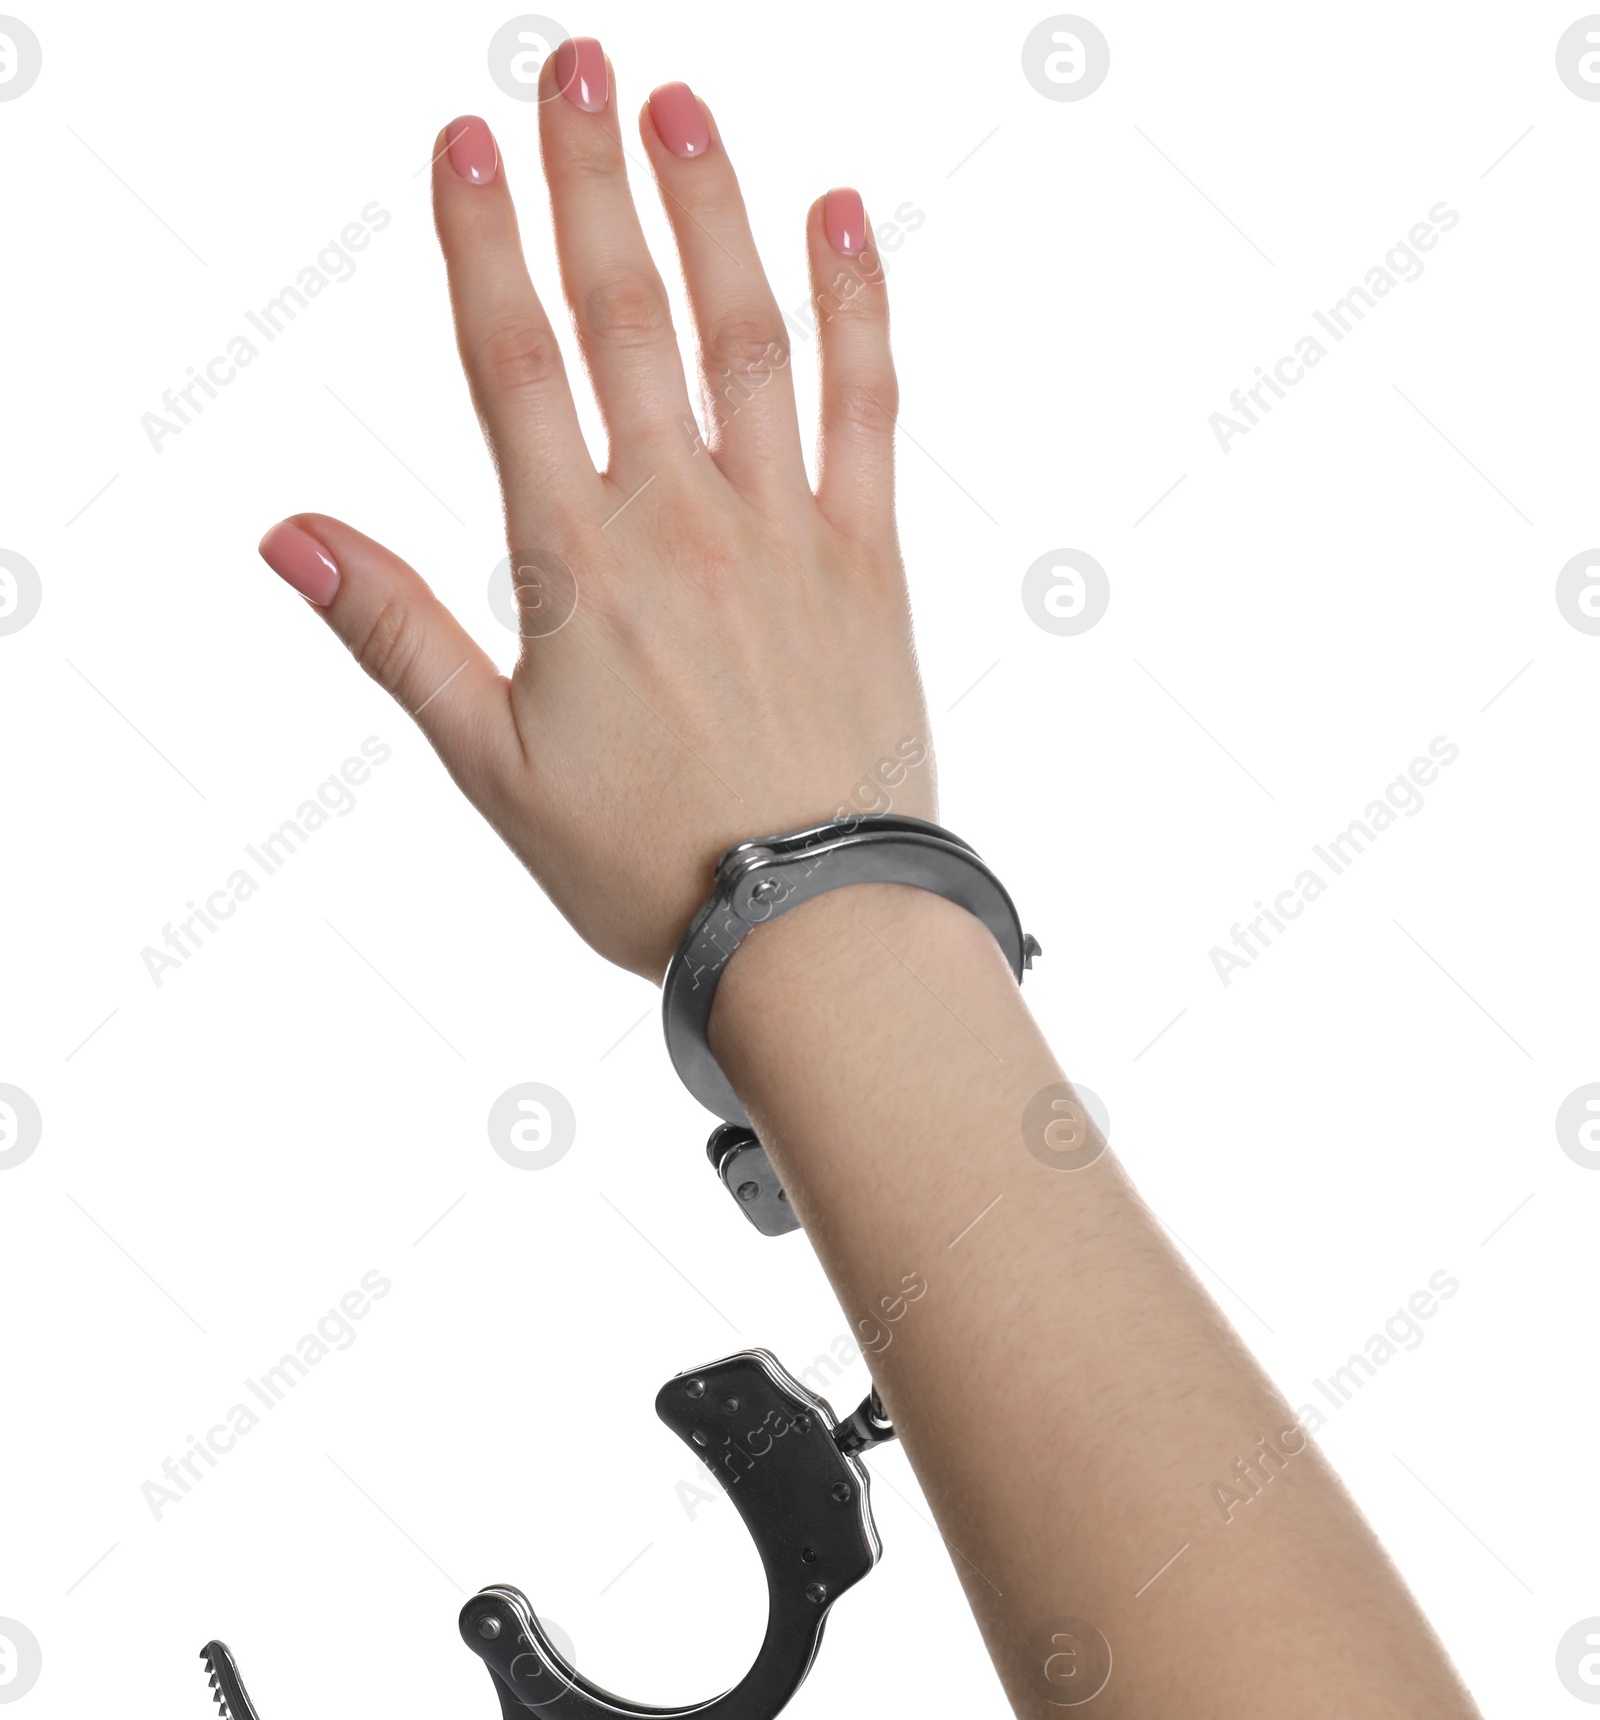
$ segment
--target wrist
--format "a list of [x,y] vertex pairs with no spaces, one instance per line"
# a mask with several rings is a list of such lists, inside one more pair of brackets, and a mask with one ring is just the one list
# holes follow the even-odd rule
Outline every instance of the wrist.
[[829,892],[749,934],[722,975],[708,1026],[708,1044],[742,1100],[748,1104],[769,1061],[768,1048],[825,1055],[832,1045],[854,1042],[864,1027],[872,1029],[875,1007],[897,1008],[905,986],[926,997],[959,997],[977,974],[1016,987],[1005,957],[988,928],[972,912],[936,893],[904,884],[860,883]]
[[[663,1020],[669,1055],[685,1086],[713,1112],[742,1126],[755,1120],[711,1042],[711,1019],[722,979],[753,934],[764,938],[762,959],[746,961],[719,1028],[719,1045],[736,1052],[735,1039],[789,1013],[814,1032],[853,1018],[868,1035],[906,1022],[905,1001],[886,986],[890,973],[917,982],[935,1005],[941,1000],[885,938],[903,933],[944,958],[957,948],[969,959],[981,948],[984,971],[1019,981],[1040,947],[1022,928],[1015,906],[1000,881],[971,846],[940,826],[902,814],[843,820],[736,844],[718,862],[714,889],[677,948],[663,987]],[[769,929],[812,904],[846,889],[855,892],[844,907],[812,909],[800,923],[805,929],[780,938]],[[881,996],[878,1015],[863,1014],[861,985],[871,980]],[[880,926],[862,912],[864,905],[876,908]],[[934,908],[933,901],[945,901],[959,911]],[[879,886],[873,895],[862,895],[859,886]],[[830,1006],[818,1015],[819,993]],[[1005,991],[1016,1001],[1014,982]]]

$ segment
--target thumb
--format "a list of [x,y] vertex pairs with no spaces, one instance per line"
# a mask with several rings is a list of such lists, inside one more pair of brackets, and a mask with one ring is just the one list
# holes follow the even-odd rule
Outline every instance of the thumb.
[[470,793],[508,775],[522,753],[511,705],[510,683],[415,570],[386,548],[342,522],[319,514],[297,514],[270,528],[258,549],[271,569],[319,611],[368,674],[414,718],[455,779]]

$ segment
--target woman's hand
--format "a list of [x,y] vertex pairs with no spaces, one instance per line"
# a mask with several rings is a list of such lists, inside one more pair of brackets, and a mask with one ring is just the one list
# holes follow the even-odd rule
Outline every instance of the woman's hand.
[[455,778],[586,940],[615,963],[658,980],[727,845],[855,810],[936,816],[934,774],[893,515],[892,462],[896,394],[882,272],[855,192],[834,190],[811,207],[806,228],[822,364],[819,484],[813,494],[803,464],[784,323],[757,256],[734,172],[709,113],[681,83],[655,90],[638,123],[676,239],[696,328],[706,445],[696,433],[664,287],[646,246],[628,188],[611,66],[594,40],[567,42],[543,66],[539,122],[565,296],[609,438],[608,467],[597,473],[585,448],[552,322],[527,273],[503,163],[482,119],[457,120],[438,138],[433,191],[461,356],[500,477],[525,638],[509,681],[409,565],[353,528],[320,514],[300,514],[268,531],[260,550],[271,566],[321,611],[364,668],[414,716]]

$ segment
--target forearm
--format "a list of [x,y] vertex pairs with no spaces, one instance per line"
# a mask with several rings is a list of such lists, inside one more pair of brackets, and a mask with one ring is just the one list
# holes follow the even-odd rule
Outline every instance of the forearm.
[[[1091,1711],[1106,1716],[1258,1715],[1467,1716],[1475,1712],[1403,1584],[1313,1444],[1178,1257],[1108,1150],[1075,1171],[1041,1160],[1038,1116],[1023,1130],[1029,1100],[1064,1080],[989,932],[966,912],[920,890],[862,885],[826,896],[750,937],[724,975],[712,1024],[712,1046],[746,1105],[866,1350],[876,1382],[935,1513],[1014,1706],[1023,1714],[1053,1712],[1094,1673],[1062,1642],[1047,1683],[1048,1621],[1088,1619],[1111,1645],[1115,1672]],[[1217,1481],[1262,1494],[1228,1519],[1212,1495]],[[1286,1455],[1259,1463],[1262,1439]]]

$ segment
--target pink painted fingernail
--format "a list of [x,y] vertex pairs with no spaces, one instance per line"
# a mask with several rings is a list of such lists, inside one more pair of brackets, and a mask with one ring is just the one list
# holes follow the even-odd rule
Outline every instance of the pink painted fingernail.
[[341,582],[337,565],[321,544],[302,528],[287,520],[272,526],[260,542],[259,552],[268,565],[296,591],[316,606],[326,607],[333,601]]
[[858,256],[866,247],[865,217],[862,199],[857,191],[847,188],[835,188],[826,193],[823,213],[826,236],[836,251],[847,256]]
[[498,172],[499,158],[496,142],[486,122],[475,116],[462,116],[452,122],[446,130],[449,162],[458,176],[472,185],[485,186],[493,182]]
[[556,55],[556,74],[558,86],[568,101],[584,112],[594,114],[605,110],[609,97],[609,82],[604,53],[598,39],[580,37],[567,39],[559,45]]
[[691,158],[704,155],[709,145],[709,135],[703,110],[689,86],[682,82],[670,82],[659,87],[650,94],[649,105],[653,124],[663,144],[677,156]]

